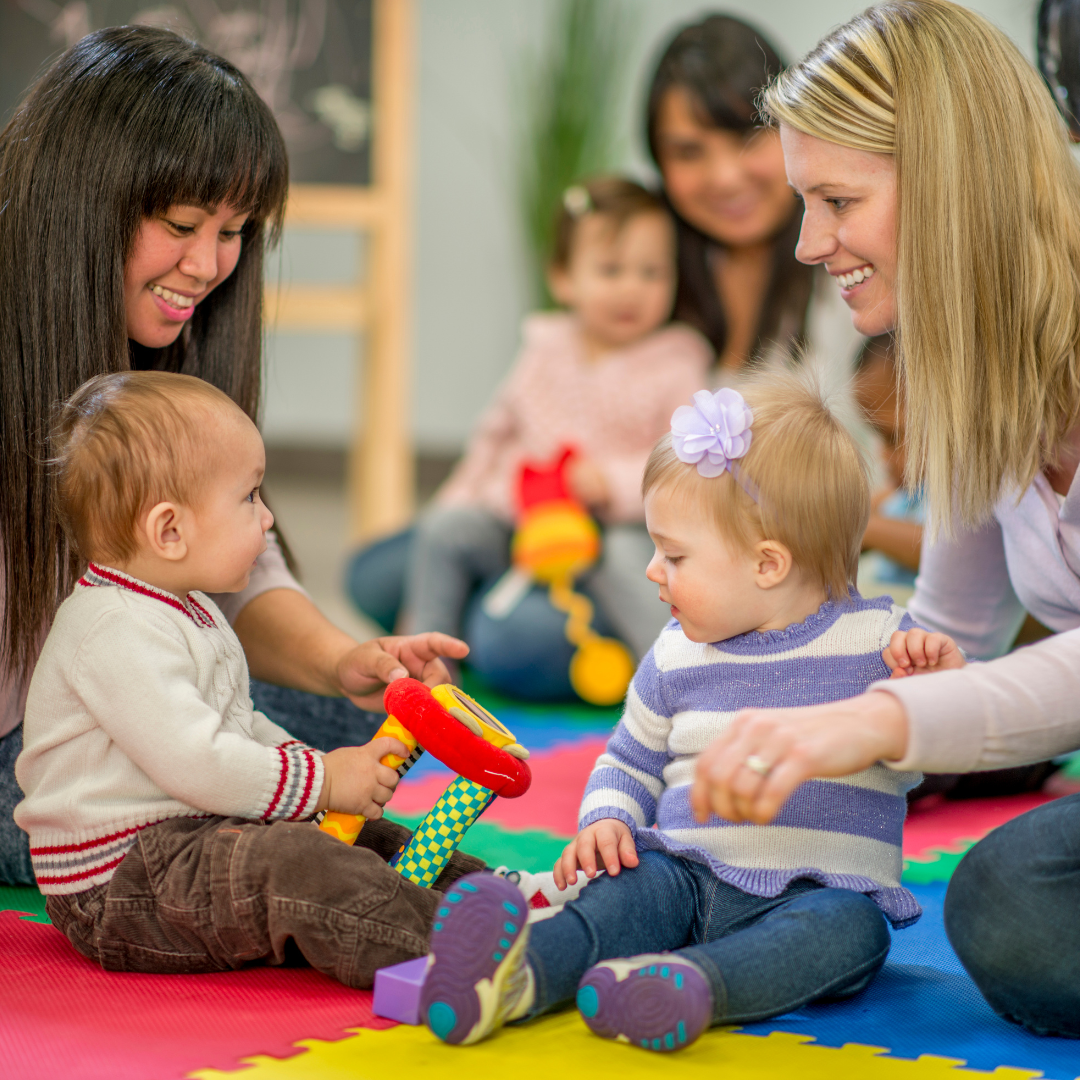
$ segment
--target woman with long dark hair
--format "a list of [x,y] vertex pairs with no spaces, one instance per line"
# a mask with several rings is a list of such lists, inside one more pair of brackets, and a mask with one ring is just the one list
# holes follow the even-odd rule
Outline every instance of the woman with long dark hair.
[[[33,883],[27,846],[10,813],[20,796],[14,777],[27,684],[53,613],[78,574],[55,513],[46,439],[55,408],[92,375],[131,368],[176,371],[198,376],[216,385],[256,420],[260,403],[263,251],[280,233],[288,182],[286,147],[272,115],[243,75],[223,59],[165,30],[119,26],[90,34],[59,58],[29,91],[0,137],[0,276],[8,302],[0,306],[0,706],[0,881]],[[376,719],[356,706],[379,706],[384,682],[407,673],[434,680],[447,676],[437,654],[464,655],[465,645],[439,635],[358,643],[328,623],[293,578],[282,546],[272,534],[245,591],[219,599],[248,653],[256,704],[305,740],[324,749],[369,738]]]
[[702,331],[717,352],[719,382],[729,382],[748,365],[793,356],[805,348],[846,376],[860,344],[836,288],[827,276],[799,263],[794,254],[799,228],[799,205],[788,184],[777,132],[761,125],[756,104],[759,93],[785,65],[777,50],[761,32],[737,18],[716,14],[679,30],[662,52],[649,89],[646,112],[647,143],[662,178],[663,190],[678,223],[679,279],[674,316]]

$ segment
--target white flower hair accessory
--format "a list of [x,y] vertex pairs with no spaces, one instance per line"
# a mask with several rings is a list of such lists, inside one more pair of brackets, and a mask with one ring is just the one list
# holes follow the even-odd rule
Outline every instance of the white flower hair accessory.
[[732,462],[744,456],[750,448],[753,414],[741,394],[731,388],[723,388],[715,393],[704,390],[694,393],[694,406],[681,406],[673,413],[671,423],[673,449],[680,460],[689,464],[696,464],[699,474],[708,478],[719,476],[732,467]]
[[592,211],[593,207],[591,197],[587,189],[581,185],[573,185],[564,191],[562,200],[564,208],[572,218],[577,219]]

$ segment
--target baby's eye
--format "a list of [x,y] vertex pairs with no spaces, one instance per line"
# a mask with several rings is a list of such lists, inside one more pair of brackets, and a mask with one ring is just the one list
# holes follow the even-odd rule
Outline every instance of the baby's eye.
[[254,503],[259,492],[259,488],[255,488],[246,496],[246,500],[250,503]]
[[683,558],[683,556],[678,556],[666,555],[664,560],[671,564],[678,564]]

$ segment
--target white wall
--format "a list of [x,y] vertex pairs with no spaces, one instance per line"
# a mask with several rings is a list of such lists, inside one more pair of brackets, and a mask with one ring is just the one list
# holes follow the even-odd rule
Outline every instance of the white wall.
[[[417,447],[429,451],[457,450],[514,356],[519,323],[527,305],[527,278],[514,201],[512,79],[523,50],[542,40],[554,0],[418,0],[419,17],[416,152],[414,431]],[[762,28],[792,60],[806,52],[822,35],[866,6],[858,0],[741,0],[712,4],[691,0],[620,0],[640,26],[621,125],[627,167],[638,174],[648,169],[640,137],[641,102],[657,52],[679,26],[716,10],[740,15]],[[348,376],[339,343],[315,344],[305,339],[276,342],[269,374],[266,432],[270,440],[328,445],[346,441],[349,419],[341,410],[350,388],[338,384]],[[1035,0],[979,0],[970,4],[1006,31],[1029,57],[1033,55]]]

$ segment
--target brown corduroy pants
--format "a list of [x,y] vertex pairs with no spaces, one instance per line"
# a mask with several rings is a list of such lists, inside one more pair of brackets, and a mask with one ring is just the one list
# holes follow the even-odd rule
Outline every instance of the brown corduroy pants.
[[350,847],[306,822],[257,823],[242,819],[217,817],[209,819],[176,818],[145,828],[108,882],[76,894],[47,896],[47,914],[80,953],[108,970],[180,974],[224,971],[255,963],[281,964],[302,961],[354,988],[370,989],[377,969],[427,954],[431,926],[440,895],[456,878],[484,867],[483,861],[457,852],[432,889],[421,888],[388,867],[388,860],[411,835],[404,827],[384,819],[366,822],[356,846]]

